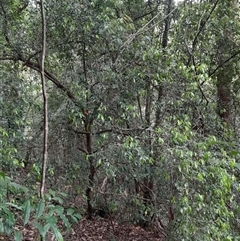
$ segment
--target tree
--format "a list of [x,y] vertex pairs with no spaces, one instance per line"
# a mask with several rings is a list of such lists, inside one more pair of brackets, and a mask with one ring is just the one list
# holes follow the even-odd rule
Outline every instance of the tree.
[[[217,73],[217,84],[218,106],[218,114],[229,127],[232,123],[231,108],[232,98],[231,96],[232,82],[235,76],[234,68],[237,55],[239,55],[239,50],[237,49],[235,31],[238,27],[238,24],[236,24],[238,21],[238,12],[239,10],[237,6],[239,2],[235,1],[231,1],[227,2],[221,2],[221,9],[218,10],[218,16],[221,20],[219,25],[223,27],[223,30],[219,32],[221,36],[216,36],[218,50],[215,57],[216,58],[217,66],[216,75]],[[225,25],[226,21],[230,24],[230,28]],[[225,21],[224,23],[221,21]]]

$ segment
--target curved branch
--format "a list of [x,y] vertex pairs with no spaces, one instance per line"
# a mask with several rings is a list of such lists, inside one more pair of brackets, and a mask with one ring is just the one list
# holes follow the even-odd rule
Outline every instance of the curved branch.
[[[82,104],[78,102],[76,98],[72,92],[68,89],[59,81],[57,77],[56,77],[51,73],[44,68],[44,76],[57,86],[60,90],[61,89],[76,106],[81,108],[81,110],[84,110],[84,108]],[[19,53],[17,57],[13,56],[0,56],[0,61],[15,61],[13,62],[19,61],[23,63],[23,66],[26,66],[40,73],[41,73],[41,69],[40,65],[32,61],[29,60],[37,54],[38,53],[35,53],[28,58],[25,58],[20,54]]]
[[228,58],[215,68],[209,75],[209,77],[213,76],[217,71],[218,69],[222,67],[222,66],[230,61],[238,55],[240,54],[240,50],[238,51],[234,54]]
[[[57,77],[56,77],[51,73],[44,68],[44,76],[57,86],[57,87],[63,91],[74,104],[84,110],[83,105],[80,105],[82,104],[78,102],[73,93],[69,90],[59,81]],[[28,67],[40,73],[41,73],[41,69],[40,65],[30,60],[33,56],[34,57],[38,52],[28,57],[30,58],[25,58],[20,54],[19,53],[17,57],[11,56],[5,56],[7,57],[0,56],[0,60],[21,61],[23,64],[23,65]]]

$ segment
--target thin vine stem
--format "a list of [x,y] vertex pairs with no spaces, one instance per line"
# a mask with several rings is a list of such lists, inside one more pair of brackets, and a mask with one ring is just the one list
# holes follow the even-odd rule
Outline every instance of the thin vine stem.
[[41,180],[40,193],[40,197],[43,198],[44,196],[45,187],[46,173],[47,159],[48,153],[47,148],[48,150],[48,105],[46,89],[45,73],[45,69],[44,67],[45,63],[46,45],[46,22],[44,6],[44,0],[40,0],[41,15],[42,25],[42,45],[41,58],[40,71],[41,79],[42,91],[43,99],[44,119],[44,131],[43,146],[42,167]]

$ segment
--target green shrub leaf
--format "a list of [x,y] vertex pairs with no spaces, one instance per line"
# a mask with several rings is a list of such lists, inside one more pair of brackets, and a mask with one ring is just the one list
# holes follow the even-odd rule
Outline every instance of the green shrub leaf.
[[33,222],[34,227],[38,230],[42,238],[45,239],[46,234],[49,228],[47,230],[45,226],[43,227],[40,223],[35,221],[36,222]]
[[25,204],[24,211],[24,225],[26,225],[28,223],[31,211],[31,207],[29,199]]
[[63,241],[63,238],[60,232],[55,225],[51,225],[51,230],[52,230],[57,241]]
[[14,241],[22,241],[23,237],[21,232],[19,230],[15,230],[14,233]]
[[41,199],[38,205],[36,212],[36,217],[37,219],[41,217],[43,213],[45,206],[44,200],[42,199]]

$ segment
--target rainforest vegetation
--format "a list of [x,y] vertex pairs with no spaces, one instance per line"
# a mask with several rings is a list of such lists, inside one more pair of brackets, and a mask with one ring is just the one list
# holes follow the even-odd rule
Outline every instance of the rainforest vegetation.
[[33,234],[32,240],[76,240],[95,240],[91,239],[72,238],[73,232],[85,232],[77,226],[87,219],[91,225],[100,218],[109,224],[109,237],[101,240],[119,240],[114,224],[137,227],[152,233],[160,233],[157,240],[182,241],[240,241],[240,58],[240,16],[239,1],[235,0],[70,0],[0,0],[0,215],[0,240],[31,240],[25,237]]

